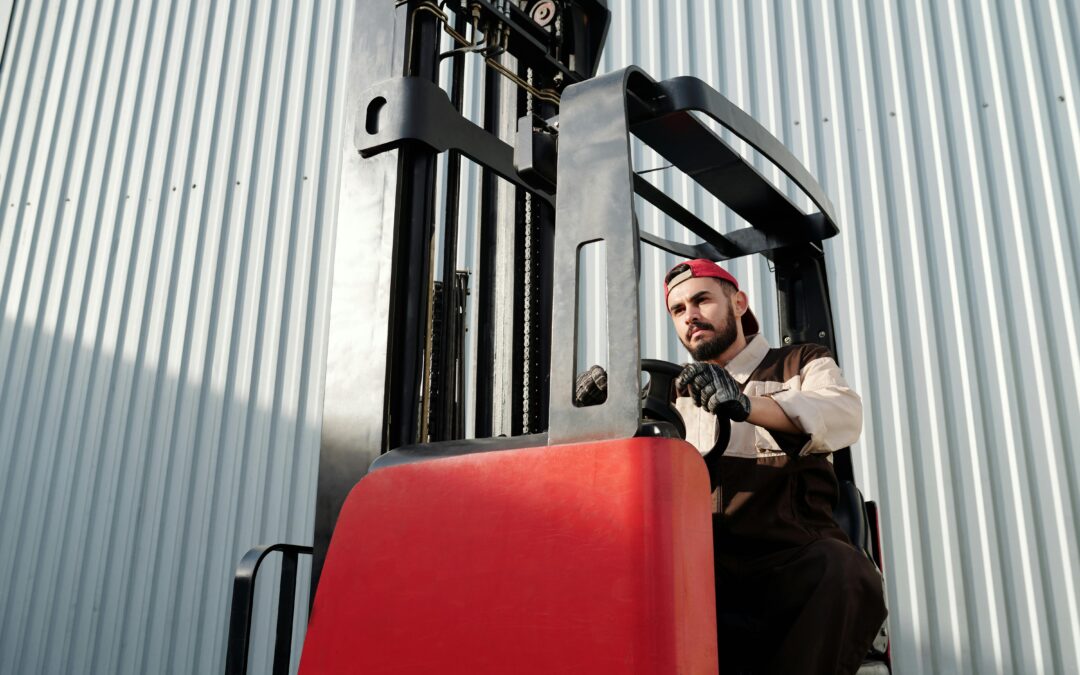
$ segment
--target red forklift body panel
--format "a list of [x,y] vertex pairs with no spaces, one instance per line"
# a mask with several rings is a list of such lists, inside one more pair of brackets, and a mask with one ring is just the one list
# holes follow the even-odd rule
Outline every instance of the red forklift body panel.
[[634,439],[472,454],[392,466],[369,473],[351,492],[337,521],[312,610],[300,668],[301,675],[352,673],[513,673],[517,674],[584,673],[716,674],[717,668],[709,483],[705,465],[696,450],[684,441],[659,438]]

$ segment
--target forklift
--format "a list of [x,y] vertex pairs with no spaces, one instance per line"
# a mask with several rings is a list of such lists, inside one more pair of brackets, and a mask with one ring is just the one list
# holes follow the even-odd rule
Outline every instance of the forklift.
[[[356,3],[340,208],[345,209],[336,237],[314,545],[274,544],[254,547],[241,561],[234,583],[225,673],[246,674],[257,573],[271,554],[281,554],[273,674],[289,672],[298,557],[312,555],[312,602],[299,673],[717,673],[710,478],[701,454],[682,438],[685,429],[670,396],[680,365],[641,357],[638,334],[640,249],[643,243],[680,256],[720,261],[763,254],[775,272],[781,341],[836,346],[822,241],[839,233],[834,210],[823,189],[787,149],[762,126],[697,77],[655,80],[636,66],[596,75],[610,19],[605,0],[368,0]],[[633,169],[630,144],[636,137],[749,224],[725,235]],[[883,570],[878,511],[856,488],[848,448],[832,455],[841,490],[834,516],[851,541]],[[479,221],[480,269],[470,276],[455,269],[463,157],[483,168]],[[584,330],[598,330],[606,343],[608,394],[603,403],[579,408],[572,402],[575,379],[585,366],[578,339]],[[464,305],[475,297],[478,321],[474,438],[465,438]],[[583,251],[599,244],[606,318],[592,326],[582,312]],[[791,180],[817,210],[806,214],[713,128],[739,138]],[[649,203],[695,236],[696,243],[672,241],[638,230],[636,199]],[[484,59],[483,124],[462,115],[465,58]],[[892,669],[885,626],[859,673],[888,673]],[[435,237],[438,182],[446,187],[441,236]],[[495,323],[512,321],[511,339],[496,349]],[[442,274],[436,280],[433,245],[442,241]]]

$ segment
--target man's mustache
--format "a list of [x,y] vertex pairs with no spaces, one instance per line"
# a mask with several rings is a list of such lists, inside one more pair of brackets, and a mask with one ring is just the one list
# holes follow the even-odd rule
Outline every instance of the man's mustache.
[[715,332],[713,325],[707,322],[697,320],[693,320],[686,333],[686,341],[690,340],[692,333],[695,329],[700,329],[709,330]]

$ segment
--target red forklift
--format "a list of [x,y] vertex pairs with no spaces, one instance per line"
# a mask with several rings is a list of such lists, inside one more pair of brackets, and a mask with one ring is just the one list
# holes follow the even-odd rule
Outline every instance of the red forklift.
[[[681,366],[639,356],[639,250],[643,243],[683,257],[721,261],[764,254],[775,272],[782,342],[815,342],[836,349],[822,240],[838,234],[834,209],[817,181],[774,136],[701,80],[684,76],[658,82],[636,67],[595,76],[610,17],[604,0],[390,0],[356,3],[349,74],[349,125],[336,244],[314,546],[279,544],[254,547],[241,561],[235,581],[225,673],[246,674],[258,568],[272,554],[282,555],[273,665],[275,675],[289,672],[298,559],[312,555],[312,603],[299,673],[717,673],[709,468],[697,450],[682,439],[685,427],[672,403],[672,382]],[[631,140],[636,137],[749,224],[725,235],[648,180],[632,166]],[[833,453],[841,491],[834,515],[853,543],[883,569],[877,510],[855,487],[849,450]],[[463,157],[482,167],[479,274],[467,275],[455,269]],[[578,339],[584,330],[598,330],[607,344],[608,396],[602,404],[578,408],[572,401],[576,375],[585,369]],[[464,308],[475,297],[477,322],[474,438],[465,438]],[[606,320],[589,325],[579,284],[590,246],[599,246]],[[782,172],[816,209],[807,214],[720,135],[718,125]],[[695,235],[697,243],[673,241],[639,231],[634,208],[640,198]],[[485,60],[483,125],[462,115],[466,57]],[[887,630],[884,626],[860,673],[890,673]],[[512,340],[496,350],[496,317],[511,318]],[[433,245],[442,243],[442,272],[436,280]]]

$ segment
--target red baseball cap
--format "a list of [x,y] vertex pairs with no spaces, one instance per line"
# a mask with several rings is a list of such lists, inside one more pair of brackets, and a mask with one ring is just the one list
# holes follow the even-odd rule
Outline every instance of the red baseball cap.
[[[706,259],[694,259],[682,262],[676,265],[665,275],[665,279],[677,268],[683,265],[689,266],[688,268],[665,282],[665,303],[673,288],[691,278],[717,278],[732,284],[739,291],[739,285],[735,277],[714,262]],[[756,335],[760,330],[759,325],[751,310],[748,308],[741,318],[744,336]]]

